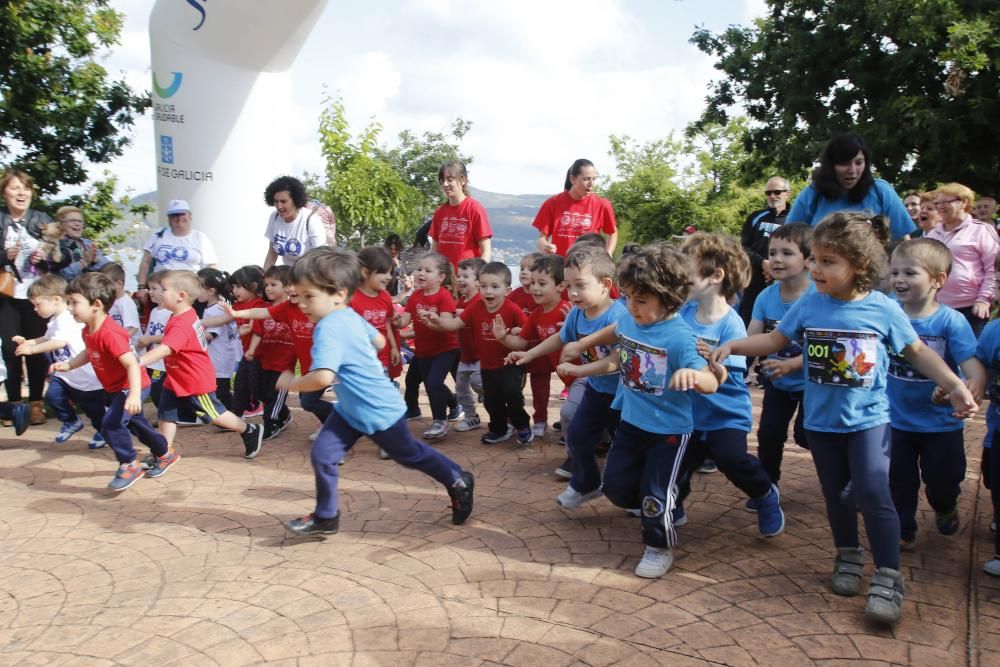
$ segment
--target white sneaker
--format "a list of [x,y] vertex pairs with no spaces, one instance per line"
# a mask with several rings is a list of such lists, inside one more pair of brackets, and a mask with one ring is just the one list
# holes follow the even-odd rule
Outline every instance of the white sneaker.
[[558,504],[564,508],[575,508],[579,507],[585,503],[602,495],[601,489],[599,488],[585,494],[582,494],[575,490],[571,485],[567,485],[566,489],[557,497]]
[[544,423],[537,423],[537,422],[533,425],[532,430],[534,438],[543,438],[545,433],[547,429],[547,424],[543,422]]
[[379,459],[382,460],[387,460],[391,458],[391,457],[387,451],[379,447]]
[[429,428],[423,432],[423,438],[426,440],[435,440],[443,438],[449,433],[449,425],[447,421],[443,420],[434,420]]
[[465,419],[454,427],[456,431],[463,432],[483,427],[480,417],[477,415],[473,416],[466,416]]
[[315,441],[317,438],[319,434],[322,429],[322,426],[308,436],[310,441]]
[[637,576],[645,578],[658,578],[668,572],[672,565],[673,559],[672,550],[668,548],[659,548],[646,545],[644,554],[634,571]]

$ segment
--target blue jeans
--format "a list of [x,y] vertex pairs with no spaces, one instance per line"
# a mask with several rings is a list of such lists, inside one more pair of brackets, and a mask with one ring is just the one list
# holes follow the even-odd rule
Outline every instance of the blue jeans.
[[385,430],[370,434],[363,433],[350,426],[336,410],[332,410],[312,447],[311,459],[315,476],[317,497],[314,515],[318,518],[331,518],[339,512],[338,492],[339,463],[360,437],[366,435],[400,464],[423,472],[449,488],[460,479],[461,469],[456,463],[412,436],[404,416]]
[[771,480],[758,459],[747,451],[747,432],[736,429],[718,429],[713,431],[694,431],[691,435],[682,465],[679,480],[679,499],[681,503],[690,494],[690,477],[706,458],[713,460],[728,480],[750,498],[760,498],[768,494],[771,488]]
[[899,517],[901,535],[909,539],[915,537],[917,527],[916,516],[921,479],[924,483],[926,496],[930,506],[937,512],[946,513],[955,509],[965,475],[967,463],[964,447],[963,429],[946,432],[920,433],[904,431],[891,428],[892,446],[889,479],[893,502]]
[[94,428],[99,431],[105,412],[105,392],[101,389],[90,391],[79,390],[71,386],[58,376],[52,376],[45,397],[45,402],[53,411],[56,417],[64,424],[74,423],[78,418],[74,408],[74,404],[81,409],[91,422]]
[[613,437],[620,418],[621,412],[610,407],[615,395],[600,392],[588,384],[585,389],[578,408],[568,426],[564,425],[567,445],[572,462],[572,477],[570,483],[573,489],[582,494],[588,493],[601,487],[601,477],[596,458],[596,449],[606,429]]
[[[890,493],[889,474],[891,453],[890,430],[888,423],[871,428],[851,433],[836,433],[807,430],[807,438],[826,504],[828,518],[836,547],[859,547],[857,508],[861,509],[876,567],[899,569],[900,522]],[[853,502],[841,500],[841,492],[851,481]]]
[[[136,415],[130,415],[123,409],[128,393],[128,389],[114,393],[105,392],[107,410],[101,423],[101,432],[106,442],[112,449],[119,464],[130,463],[136,459],[136,453],[132,443],[132,435],[136,436],[140,442],[149,447],[154,455],[158,457],[165,455],[168,449],[166,439],[152,427],[141,412]],[[145,401],[149,392],[148,387],[142,391],[141,401]]]
[[419,375],[423,382],[431,407],[433,420],[441,421],[447,418],[449,408],[457,403],[454,395],[444,383],[445,378],[457,365],[460,351],[456,349],[443,352],[432,357],[416,357],[412,363],[416,365]]

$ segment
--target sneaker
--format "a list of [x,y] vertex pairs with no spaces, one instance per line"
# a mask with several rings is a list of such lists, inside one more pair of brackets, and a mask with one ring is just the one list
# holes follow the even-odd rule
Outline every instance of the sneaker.
[[455,430],[459,432],[464,432],[482,427],[482,423],[479,415],[473,416],[466,416],[464,420],[455,426]]
[[856,596],[860,591],[861,578],[864,570],[864,556],[861,547],[840,547],[834,565],[834,571],[830,580],[831,590],[836,594],[844,596]]
[[11,424],[15,429],[16,436],[20,436],[26,431],[30,424],[30,408],[27,404],[21,403],[15,403],[13,409]]
[[560,432],[562,431],[562,426],[561,421],[555,421],[552,426],[555,431]]
[[156,459],[156,464],[145,472],[147,477],[156,478],[165,474],[170,467],[180,459],[180,455],[173,450],[169,450],[165,455]]
[[100,432],[96,432],[92,437],[88,443],[88,448],[92,450],[100,449],[105,447],[107,443]]
[[662,576],[668,572],[672,565],[673,559],[672,550],[668,548],[659,548],[646,545],[644,555],[635,568],[634,572],[637,576],[645,578],[657,578]]
[[461,483],[456,482],[456,486],[449,487],[448,491],[452,504],[452,521],[454,525],[460,525],[464,523],[471,514],[473,508],[474,492],[474,477],[472,473],[464,471],[460,473],[461,477]]
[[313,442],[316,440],[319,434],[322,429],[322,426],[308,436],[310,441]]
[[481,436],[481,442],[485,444],[495,444],[506,441],[514,435],[514,428],[509,426],[508,427],[505,433],[495,433],[491,431]]
[[255,407],[249,408],[245,410],[242,416],[244,420],[245,419],[260,417],[264,414],[264,404],[258,403]]
[[150,453],[142,459],[140,463],[140,467],[145,470],[149,470],[156,466],[158,458],[154,454]]
[[996,555],[984,564],[984,572],[991,576],[1000,577],[1000,555]]
[[[387,451],[381,448],[379,448],[379,459],[382,460],[387,460],[391,459],[391,457]],[[343,462],[342,460],[338,465],[342,464]]]
[[55,442],[60,444],[64,443],[72,437],[76,433],[84,428],[84,422],[78,418],[73,422],[63,423],[59,431],[55,437]]
[[412,408],[408,408],[404,415],[405,419],[410,420],[414,420],[422,418],[422,414],[418,406]]
[[941,513],[935,512],[935,519],[936,525],[940,533],[944,535],[953,535],[958,531],[960,524],[957,505],[949,512]]
[[339,523],[340,511],[332,517],[323,519],[311,514],[307,516],[289,521],[284,524],[286,531],[296,536],[325,535],[336,534],[339,530]]
[[681,505],[672,509],[672,523],[675,528],[686,525],[689,522],[684,509]]
[[544,423],[535,423],[532,428],[532,431],[534,438],[543,438],[547,429],[547,424],[543,422]]
[[258,424],[247,424],[247,429],[240,435],[245,445],[245,459],[253,459],[258,455],[261,449],[264,434],[264,430],[262,426]]
[[697,473],[702,474],[709,474],[718,472],[718,467],[714,461],[710,459],[706,459],[696,470]]
[[575,490],[571,485],[567,485],[566,489],[557,497],[557,502],[561,507],[569,509],[577,508],[585,503],[602,495],[602,490],[598,488],[586,493],[582,494]]
[[867,603],[863,614],[867,619],[881,623],[894,624],[900,620],[903,597],[905,590],[902,574],[898,571],[887,567],[881,567],[876,570],[872,577],[867,596]]
[[449,411],[447,418],[448,422],[456,422],[464,420],[465,416],[465,413],[463,409],[460,405],[457,405]]
[[280,422],[275,422],[268,432],[266,432],[263,439],[268,440],[274,438],[289,427],[293,420],[291,413],[289,413],[286,419]]
[[569,395],[569,390],[568,388],[564,388],[559,394],[559,398],[564,401],[568,399]]
[[625,510],[627,516],[634,518],[641,518],[642,514],[641,508],[630,508]]
[[423,438],[426,440],[436,440],[444,438],[449,433],[449,423],[444,420],[433,420],[431,426],[423,432]]
[[900,552],[914,552],[916,548],[916,536],[901,536],[900,541]]
[[780,495],[777,486],[772,484],[770,492],[765,496],[758,498],[758,529],[760,534],[765,537],[773,537],[782,533],[785,525],[785,520],[783,512],[780,506]]
[[572,478],[572,457],[567,457],[562,464],[561,464],[554,470],[554,474],[558,477],[568,480]]
[[990,531],[994,533],[998,532],[997,531],[997,524],[996,520],[995,520],[991,522],[990,527]]
[[531,428],[526,428],[517,432],[517,443],[518,447],[525,447],[529,445],[534,439],[534,434]]
[[745,510],[752,513],[757,513],[759,508],[759,503],[758,499],[754,498],[749,498],[746,502],[744,506]]
[[108,485],[108,489],[117,492],[123,491],[131,486],[144,476],[146,473],[139,465],[134,463],[124,464],[120,465],[114,477]]

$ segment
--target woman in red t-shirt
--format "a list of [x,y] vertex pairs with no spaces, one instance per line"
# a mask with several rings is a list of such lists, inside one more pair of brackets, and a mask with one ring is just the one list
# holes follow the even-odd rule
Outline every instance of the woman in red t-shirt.
[[432,250],[445,256],[452,265],[452,271],[456,273],[458,264],[461,260],[472,257],[481,257],[488,263],[492,258],[492,232],[486,211],[481,204],[469,196],[467,171],[464,162],[453,160],[444,163],[439,170],[439,182],[447,201],[438,208],[433,215],[429,234],[433,240]]
[[532,225],[539,230],[538,246],[542,252],[565,257],[569,249],[578,237],[587,233],[606,233],[606,250],[612,255],[617,243],[617,228],[613,208],[610,201],[592,193],[597,177],[597,172],[592,162],[585,159],[578,159],[569,168],[564,186],[564,192],[549,198],[541,206]]

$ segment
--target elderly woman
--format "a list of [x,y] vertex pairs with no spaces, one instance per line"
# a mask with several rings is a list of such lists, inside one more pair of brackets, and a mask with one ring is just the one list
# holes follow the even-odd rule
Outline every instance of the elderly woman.
[[146,281],[154,265],[157,270],[188,270],[196,272],[204,268],[215,268],[218,262],[216,251],[212,242],[207,235],[198,230],[193,229],[191,223],[192,219],[190,207],[185,200],[170,200],[166,212],[169,225],[152,235],[143,247],[143,257],[139,268],[137,294],[143,299],[146,295]]
[[100,249],[91,240],[82,238],[84,223],[83,213],[79,208],[71,206],[65,206],[58,209],[56,213],[56,219],[60,223],[64,236],[60,243],[60,248],[62,259],[58,264],[53,265],[53,272],[57,272],[68,281],[77,277],[86,271],[93,271],[98,269],[109,262]]
[[325,228],[322,222],[307,205],[308,201],[304,185],[298,179],[288,176],[282,176],[271,182],[265,190],[265,201],[268,206],[273,206],[276,210],[269,216],[265,236],[270,242],[263,266],[265,272],[276,263],[279,256],[285,265],[294,265],[298,258],[311,249],[325,245],[328,241]]
[[894,189],[886,181],[874,178],[871,168],[872,153],[859,134],[847,133],[832,138],[822,151],[818,168],[814,170],[811,184],[799,193],[786,219],[786,223],[802,222],[815,226],[829,214],[841,211],[853,211],[864,212],[872,216],[882,216],[888,220],[890,236],[894,240],[904,239],[917,228]]
[[[16,346],[12,340],[16,335],[29,339],[45,336],[47,322],[36,314],[28,297],[28,289],[42,270],[44,257],[37,251],[40,244],[40,227],[52,221],[48,214],[30,208],[35,194],[33,179],[26,173],[10,169],[0,176],[0,188],[4,205],[0,210],[0,234],[5,252],[3,256],[3,269],[13,274],[15,278],[13,297],[0,296],[0,337],[3,357],[8,373],[5,383],[8,400],[16,403],[22,401],[22,360],[14,354]],[[44,424],[46,420],[43,401],[44,387],[49,364],[44,355],[32,355],[24,358],[29,383],[30,421],[33,425]]]
[[940,217],[934,204],[934,196],[933,192],[924,192],[920,194],[920,208],[917,220],[917,224],[920,229],[923,236],[925,236],[935,227],[940,224]]
[[975,196],[972,190],[958,183],[948,183],[938,188],[934,193],[934,204],[941,218],[941,224],[931,230],[926,236],[940,241],[948,247],[952,255],[952,268],[947,281],[937,295],[937,301],[956,309],[964,315],[971,325],[977,337],[987,322],[996,287],[995,270],[995,261],[1000,248],[1000,240],[991,224],[976,220],[970,215]]

